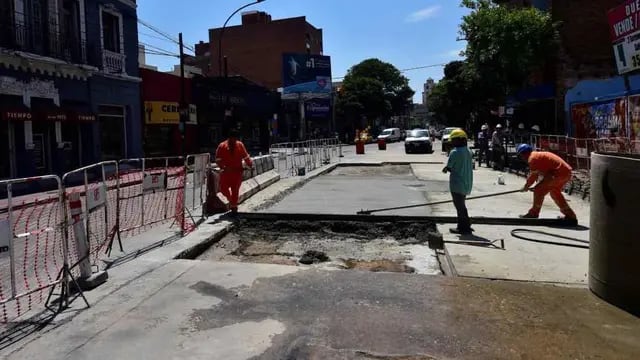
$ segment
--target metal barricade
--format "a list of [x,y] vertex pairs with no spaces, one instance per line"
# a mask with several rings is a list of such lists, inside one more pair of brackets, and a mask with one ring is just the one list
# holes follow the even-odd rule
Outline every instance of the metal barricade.
[[[104,249],[109,253],[113,241],[117,238],[122,251],[119,227],[119,182],[118,161],[105,161],[65,173],[61,181],[64,187],[65,205],[67,213],[71,213],[73,202],[68,199],[78,199],[82,207],[81,213],[84,214],[83,227],[84,233],[80,236],[86,236],[88,244],[88,255],[93,265],[97,265],[99,252]],[[87,254],[79,254],[71,248],[71,261],[75,262],[84,258]],[[70,239],[76,239],[75,228],[70,226]]]
[[118,177],[120,186],[118,196],[118,216],[119,230],[122,237],[130,237],[135,236],[153,227],[172,220],[181,219],[182,215],[182,199],[184,192],[184,176],[185,170],[183,157],[160,157],[154,158],[125,159],[118,162]]
[[[68,270],[69,258],[68,243],[65,234],[65,217],[62,204],[63,200],[62,182],[58,176],[48,175],[29,178],[0,181],[0,189],[7,192],[7,199],[0,201],[0,324],[13,321],[31,311],[43,310],[38,306],[49,299],[55,286],[59,284],[66,290],[69,281]],[[50,191],[14,197],[14,187],[33,185],[37,184],[36,188]],[[60,293],[64,296],[69,292],[64,290]],[[62,298],[59,303],[67,303]],[[48,289],[49,295],[45,295]]]
[[298,142],[294,142],[274,144],[270,147],[270,154],[274,159],[275,168],[282,177],[295,176],[299,174],[299,169],[303,168],[308,172],[336,161],[340,156],[339,149],[340,143],[337,138],[329,138],[325,139],[317,139]]
[[190,232],[206,218],[206,210],[204,205],[207,198],[207,172],[210,165],[210,153],[204,153],[202,154],[188,155],[185,160],[184,164],[185,168],[184,175],[184,191],[183,202],[182,229],[183,232]]

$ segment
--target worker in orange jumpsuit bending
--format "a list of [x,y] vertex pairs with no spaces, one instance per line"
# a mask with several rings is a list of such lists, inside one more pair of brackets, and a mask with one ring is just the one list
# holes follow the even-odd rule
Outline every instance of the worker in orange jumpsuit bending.
[[220,191],[229,202],[229,208],[233,214],[237,214],[239,193],[243,178],[243,161],[248,167],[252,167],[252,161],[243,143],[238,140],[238,130],[232,129],[229,133],[228,139],[219,144],[216,151],[215,161],[222,172],[220,178]]
[[571,180],[572,172],[571,166],[558,156],[550,152],[536,151],[528,144],[522,144],[517,147],[517,152],[520,157],[529,164],[530,174],[522,191],[529,191],[530,187],[534,184],[541,174],[544,178],[537,184],[533,190],[534,194],[534,202],[532,207],[527,214],[521,216],[521,218],[538,218],[545,197],[548,193],[560,209],[566,220],[577,221],[576,215],[567,202],[562,193],[562,189],[567,182]]

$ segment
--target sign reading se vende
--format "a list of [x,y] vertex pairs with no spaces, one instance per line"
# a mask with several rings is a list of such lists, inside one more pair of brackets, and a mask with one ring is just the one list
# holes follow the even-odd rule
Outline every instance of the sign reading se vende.
[[613,49],[619,74],[623,74],[640,69],[640,0],[629,0],[621,5],[609,11],[608,17],[609,21],[611,37],[613,42]]
[[623,4],[609,11],[608,16],[611,36],[614,43],[624,39],[627,36],[640,30],[640,0],[628,0]]

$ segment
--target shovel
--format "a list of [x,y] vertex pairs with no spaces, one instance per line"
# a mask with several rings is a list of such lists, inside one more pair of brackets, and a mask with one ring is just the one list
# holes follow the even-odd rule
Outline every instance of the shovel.
[[[396,210],[413,208],[426,206],[430,206],[451,203],[454,201],[452,200],[447,200],[443,201],[439,201],[435,202],[412,205],[403,206],[386,208],[370,210],[362,210],[356,213],[359,215],[370,215],[373,213],[375,213]],[[466,200],[470,200],[486,198],[494,197],[499,196],[521,192],[523,190],[519,189],[518,190],[514,190],[503,192],[484,195],[471,197],[466,198]]]

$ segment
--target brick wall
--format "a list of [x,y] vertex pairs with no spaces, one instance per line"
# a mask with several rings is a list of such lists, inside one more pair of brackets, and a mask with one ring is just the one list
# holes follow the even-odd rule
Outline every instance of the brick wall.
[[[309,40],[311,54],[322,54],[322,29],[317,29],[307,22],[305,17],[301,17],[270,21],[270,17],[266,18],[251,13],[248,19],[243,19],[244,25],[226,27],[222,40],[223,55],[227,55],[229,75],[240,75],[258,84],[271,89],[276,89],[282,85],[282,54],[287,52],[298,53],[305,53],[307,41]],[[210,56],[208,60],[200,62],[204,73],[211,76],[219,76],[218,43],[221,29],[210,29],[208,49]],[[204,54],[202,47],[207,46],[205,42],[201,46],[200,52]]]

